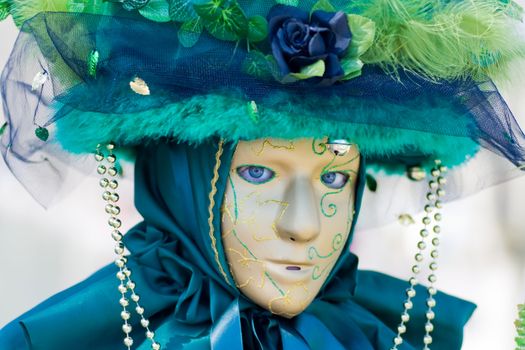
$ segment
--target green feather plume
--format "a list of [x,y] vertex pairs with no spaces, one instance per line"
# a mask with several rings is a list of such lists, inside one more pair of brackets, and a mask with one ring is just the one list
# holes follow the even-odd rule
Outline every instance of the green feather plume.
[[512,1],[508,2],[492,0],[445,1],[393,0],[357,0],[352,2],[351,9],[359,11],[364,16],[372,19],[376,25],[376,42],[361,59],[368,64],[378,64],[386,71],[395,74],[400,70],[408,70],[433,81],[471,78],[476,79],[501,73],[505,65],[511,60],[525,57],[525,47],[523,39],[517,31],[517,17],[521,15],[521,8]]
[[10,4],[8,1],[4,0],[0,0],[0,21],[4,20],[9,15],[10,11]]

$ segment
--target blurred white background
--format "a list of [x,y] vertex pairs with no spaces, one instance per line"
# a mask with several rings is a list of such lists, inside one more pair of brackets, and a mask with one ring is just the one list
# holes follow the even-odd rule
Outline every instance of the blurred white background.
[[[113,259],[113,244],[107,229],[104,207],[96,177],[87,178],[66,198],[47,211],[38,205],[10,173],[4,162],[0,160],[0,327],[44,299],[83,279]],[[516,305],[525,301],[525,224],[523,199],[525,195],[525,176],[445,206],[443,229],[441,240],[437,288],[476,303],[478,308],[467,326],[463,349],[514,349],[515,330],[513,322],[517,315]],[[356,233],[354,249],[360,257],[361,268],[375,269],[402,278],[408,278],[418,234],[414,226],[406,227],[394,223],[386,227]],[[120,191],[124,231],[141,219],[132,205],[132,177],[123,180]],[[516,86],[505,87],[503,93],[521,124],[525,126],[525,83],[518,81]],[[0,66],[4,66],[17,34],[17,30],[10,19],[0,24]],[[1,115],[0,126],[4,122]]]

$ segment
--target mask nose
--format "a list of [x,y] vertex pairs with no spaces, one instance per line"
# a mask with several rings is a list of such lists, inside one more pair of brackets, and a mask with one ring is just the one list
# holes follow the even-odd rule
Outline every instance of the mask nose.
[[276,224],[277,231],[282,239],[300,242],[308,242],[313,240],[319,235],[320,229],[319,204],[309,179],[301,177],[295,179],[289,183],[285,191],[284,201],[288,203],[288,207],[280,220]]

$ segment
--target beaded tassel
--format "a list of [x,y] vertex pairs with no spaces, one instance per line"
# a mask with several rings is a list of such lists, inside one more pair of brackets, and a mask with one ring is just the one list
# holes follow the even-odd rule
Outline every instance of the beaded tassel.
[[[97,168],[97,172],[101,177],[99,184],[104,190],[102,197],[106,202],[105,210],[110,216],[108,220],[108,224],[112,229],[111,235],[115,242],[115,252],[117,256],[115,263],[119,270],[116,275],[119,282],[118,289],[121,295],[119,302],[122,308],[121,317],[124,322],[121,328],[125,334],[123,342],[127,349],[130,350],[133,344],[133,339],[131,336],[132,327],[129,322],[131,314],[128,308],[130,303],[127,297],[129,292],[131,300],[135,303],[135,311],[141,318],[140,323],[146,332],[146,338],[151,341],[151,350],[160,350],[160,344],[155,341],[154,334],[149,327],[149,320],[144,317],[144,309],[139,302],[140,297],[135,291],[135,284],[131,278],[131,271],[126,264],[128,259],[124,256],[125,248],[122,240],[123,236],[119,229],[122,223],[118,216],[120,213],[120,208],[116,204],[120,198],[116,191],[118,187],[116,162],[117,158],[114,152],[115,144],[109,143],[106,147],[108,154],[106,158],[102,152],[99,144],[95,153],[95,158],[99,164]],[[106,165],[103,164],[104,160],[108,161]]]
[[[434,328],[432,321],[435,316],[433,309],[436,304],[434,296],[437,292],[434,286],[436,279],[435,271],[437,270],[437,265],[439,238],[437,237],[441,231],[441,229],[438,223],[443,218],[439,211],[442,207],[441,197],[445,195],[443,187],[446,182],[444,176],[447,171],[446,167],[442,165],[440,160],[435,160],[435,166],[431,171],[432,179],[428,184],[429,189],[426,195],[427,203],[424,208],[426,214],[422,220],[424,226],[420,233],[421,240],[417,244],[418,251],[415,256],[415,263],[412,267],[412,275],[409,280],[409,287],[406,291],[407,297],[403,305],[403,311],[401,315],[401,321],[397,329],[397,333],[393,341],[394,344],[391,350],[397,350],[399,345],[403,343],[402,335],[407,331],[406,324],[410,321],[409,311],[413,306],[412,299],[416,294],[415,286],[418,284],[417,275],[419,274],[424,258],[423,253],[427,246],[427,241],[430,240],[432,246],[430,254],[430,261],[429,265],[430,273],[427,279],[429,283],[427,288],[428,296],[426,303],[428,308],[426,313],[425,334],[423,340],[424,346],[423,350],[430,350],[430,345],[432,342],[432,338],[431,334]],[[430,226],[432,228],[429,233]]]

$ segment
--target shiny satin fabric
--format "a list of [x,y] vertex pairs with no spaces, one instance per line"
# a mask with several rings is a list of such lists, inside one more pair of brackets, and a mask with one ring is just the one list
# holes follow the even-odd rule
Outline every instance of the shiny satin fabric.
[[[276,316],[250,302],[234,286],[222,248],[220,230],[220,209],[235,144],[225,144],[219,169],[213,208],[214,246],[208,223],[209,194],[214,171],[218,144],[217,140],[198,146],[165,142],[148,145],[139,150],[136,162],[136,177],[135,204],[145,220],[125,234],[125,242],[130,252],[129,265],[146,317],[150,319],[156,340],[166,349],[211,349],[215,350],[246,349],[387,349],[391,346],[401,311],[407,283],[379,273],[358,271],[356,257],[349,250],[350,238],[341,256],[314,302],[299,316],[289,319]],[[80,350],[124,348],[117,288],[116,267],[108,265],[86,280],[52,297],[0,330],[0,349],[6,350],[70,348]],[[463,327],[474,309],[474,305],[438,292],[437,301],[433,349],[460,349]],[[424,288],[419,287],[405,343],[399,349],[413,349],[422,347],[425,317]],[[137,349],[149,349],[150,345],[141,329],[138,316],[132,314],[133,338]],[[358,215],[364,184],[364,162],[360,172],[356,201],[354,223]]]

